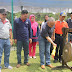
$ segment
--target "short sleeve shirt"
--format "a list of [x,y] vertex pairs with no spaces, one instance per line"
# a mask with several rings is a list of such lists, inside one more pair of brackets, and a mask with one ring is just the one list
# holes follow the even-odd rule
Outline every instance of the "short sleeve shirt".
[[0,38],[8,39],[9,37],[9,31],[12,30],[12,27],[8,19],[5,20],[5,22],[2,22],[0,18]]
[[44,38],[49,36],[50,38],[52,36],[53,32],[53,31],[55,28],[55,27],[54,25],[51,29],[47,24],[48,23],[45,23],[42,28],[41,34],[42,38],[43,36]]
[[64,22],[60,22],[60,20],[57,20],[55,23],[55,33],[58,34],[63,34],[62,31],[63,26],[64,27],[69,28],[67,22],[63,21]]

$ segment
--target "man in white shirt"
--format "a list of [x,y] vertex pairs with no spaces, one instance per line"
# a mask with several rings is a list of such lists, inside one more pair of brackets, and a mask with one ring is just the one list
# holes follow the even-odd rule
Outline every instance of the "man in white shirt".
[[[10,23],[8,19],[6,19],[6,13],[5,9],[0,9],[0,64],[1,64],[2,54],[4,49],[4,65],[5,67],[4,68],[12,69],[12,68],[9,64],[9,60],[10,52],[10,48],[13,43],[12,38],[12,28]],[[11,44],[10,46],[10,41],[9,36],[11,39]],[[1,72],[1,66],[0,67],[0,72]]]

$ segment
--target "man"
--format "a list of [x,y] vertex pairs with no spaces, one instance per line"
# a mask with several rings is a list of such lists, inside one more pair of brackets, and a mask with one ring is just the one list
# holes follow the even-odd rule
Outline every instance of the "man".
[[[42,30],[39,37],[39,50],[40,58],[41,68],[44,69],[45,69],[45,64],[46,62],[46,66],[51,67],[49,68],[53,68],[53,67],[50,62],[50,49],[51,43],[53,46],[57,46],[56,45],[52,40],[51,38],[55,27],[54,28],[55,20],[55,19],[51,17],[51,18],[48,19],[48,22],[43,25]],[[45,54],[45,58],[44,56]],[[53,36],[53,38],[54,38],[54,37]]]
[[[10,23],[8,19],[6,19],[6,13],[5,9],[0,9],[0,63],[1,65],[1,60],[3,51],[4,48],[4,62],[5,68],[12,69],[12,68],[9,64],[9,60],[10,52],[10,48],[13,43],[12,38],[12,28]],[[11,40],[9,38],[9,33],[10,35]],[[1,72],[1,66],[0,67],[0,72]],[[10,46],[10,41],[11,41],[11,45]]]
[[[71,18],[67,20],[67,21],[69,28],[72,28],[72,11],[71,14]],[[69,32],[68,35],[68,42],[72,42],[72,32]]]
[[31,44],[32,43],[32,39],[30,38],[32,38],[32,34],[31,23],[29,19],[27,19],[28,17],[28,11],[26,10],[22,10],[21,15],[21,17],[16,19],[15,18],[14,25],[13,35],[14,37],[14,42],[17,43],[17,58],[18,62],[17,67],[18,69],[21,65],[21,51],[23,46],[24,52],[24,65],[25,63],[28,67],[30,64],[28,62],[29,46],[29,40]]
[[[67,22],[64,21],[65,17],[66,17],[66,13],[65,12],[61,12],[59,18],[60,19],[55,22],[55,42],[57,45],[55,58],[54,56],[54,62],[55,64],[58,60],[59,58],[59,62],[62,62],[61,56],[63,51],[63,37],[62,28],[64,27],[68,28],[68,26]],[[66,40],[68,40],[68,36],[67,34]],[[60,50],[59,48],[60,46]],[[59,53],[59,55],[57,54]],[[58,51],[59,49],[59,52]]]

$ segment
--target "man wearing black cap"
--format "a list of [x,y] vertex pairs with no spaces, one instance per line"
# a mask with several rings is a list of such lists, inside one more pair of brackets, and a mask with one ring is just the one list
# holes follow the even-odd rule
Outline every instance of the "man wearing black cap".
[[16,19],[15,18],[14,24],[14,28],[13,32],[14,42],[17,43],[17,58],[18,62],[17,67],[18,69],[21,65],[21,51],[23,46],[24,52],[24,64],[28,66],[30,65],[28,62],[29,46],[29,40],[31,44],[32,40],[31,37],[32,39],[32,34],[31,23],[29,19],[28,18],[28,11],[26,10],[22,10],[21,15],[21,17]]
[[[67,21],[69,28],[72,28],[72,11],[71,14],[71,18],[67,19]],[[72,32],[69,32],[68,35],[68,42],[72,42]]]
[[[6,13],[7,14],[5,10],[6,9],[0,9],[0,63],[1,65],[1,60],[3,51],[4,48],[4,62],[5,68],[12,69],[12,68],[9,64],[9,60],[10,52],[10,48],[13,43],[12,38],[12,29],[11,25],[9,21],[6,17]],[[10,41],[9,36],[11,39],[11,44],[10,46]],[[1,66],[0,67],[0,72],[1,72]]]

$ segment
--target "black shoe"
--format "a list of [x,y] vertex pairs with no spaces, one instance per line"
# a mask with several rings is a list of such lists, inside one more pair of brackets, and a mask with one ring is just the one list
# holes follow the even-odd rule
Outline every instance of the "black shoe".
[[59,61],[57,60],[52,61],[55,63],[56,63]]

